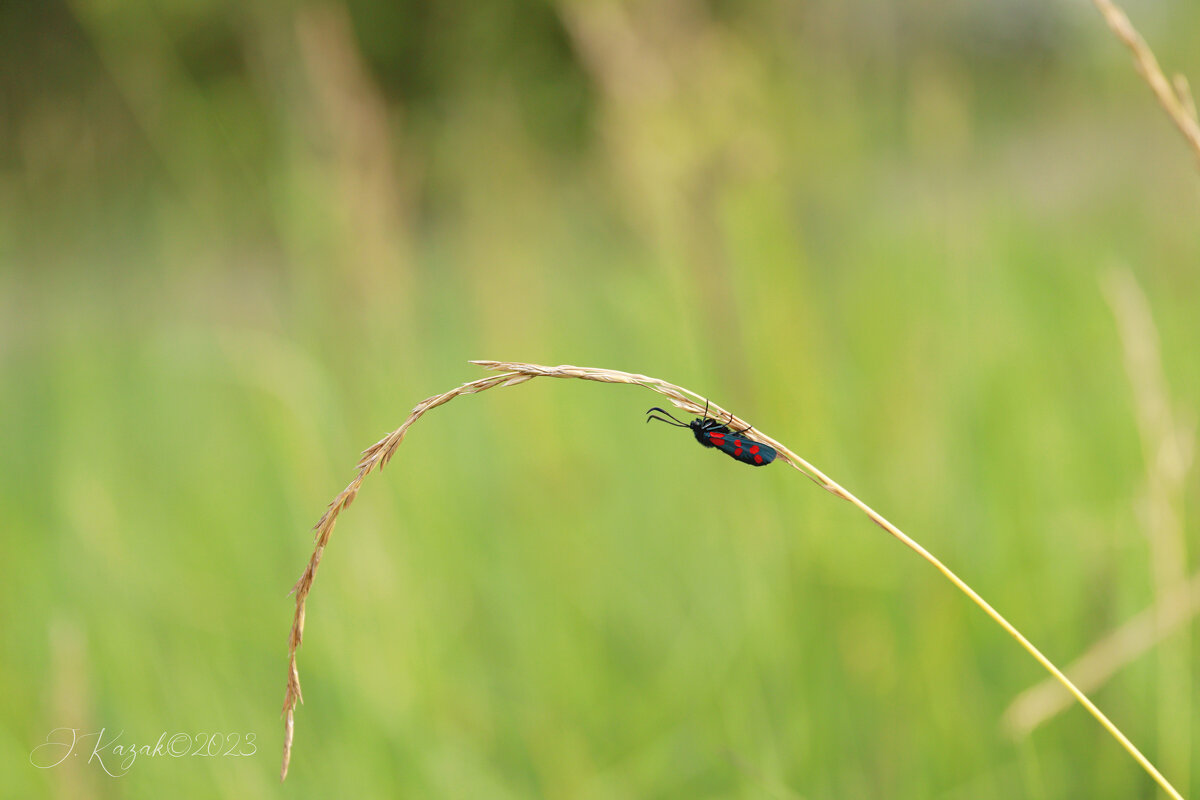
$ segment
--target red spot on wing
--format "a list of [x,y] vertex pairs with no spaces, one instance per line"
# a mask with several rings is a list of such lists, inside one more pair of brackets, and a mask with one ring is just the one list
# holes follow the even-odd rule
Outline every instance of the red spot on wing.
[[[760,465],[763,463],[763,459],[762,455],[756,454],[754,456],[755,463]],[[752,451],[753,452],[759,448],[755,447]]]
[[757,454],[759,451],[759,446],[758,444],[754,444],[748,451],[752,454]]

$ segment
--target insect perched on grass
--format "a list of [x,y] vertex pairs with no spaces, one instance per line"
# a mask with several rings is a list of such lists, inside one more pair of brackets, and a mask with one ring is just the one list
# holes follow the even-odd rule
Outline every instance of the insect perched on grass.
[[[777,454],[774,448],[749,438],[745,434],[753,428],[748,427],[740,431],[733,431],[728,427],[733,418],[731,412],[729,423],[723,424],[716,420],[707,417],[708,406],[706,402],[704,415],[685,423],[675,418],[663,409],[656,407],[649,409],[647,421],[656,420],[672,425],[691,429],[697,441],[705,447],[715,447],[738,461],[754,466],[762,466],[770,463],[775,459]],[[654,416],[654,412],[659,412],[670,419]]]

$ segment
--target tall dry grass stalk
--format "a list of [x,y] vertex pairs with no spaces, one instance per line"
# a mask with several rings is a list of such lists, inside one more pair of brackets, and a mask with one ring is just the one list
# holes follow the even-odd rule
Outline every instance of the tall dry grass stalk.
[[1124,12],[1110,0],[1093,0],[1112,31],[1132,52],[1137,70],[1148,83],[1156,98],[1188,142],[1200,162],[1200,120],[1186,78],[1180,74],[1175,75],[1173,81],[1168,81],[1149,46],[1133,26]]
[[[1190,713],[1193,690],[1190,666],[1191,639],[1186,626],[1200,611],[1200,573],[1186,577],[1187,547],[1184,513],[1188,474],[1194,458],[1195,421],[1178,419],[1170,401],[1156,328],[1147,298],[1129,269],[1108,271],[1101,284],[1115,318],[1131,387],[1146,473],[1141,517],[1149,548],[1155,604],[1094,644],[1065,670],[1085,692],[1101,688],[1117,671],[1175,633],[1173,645],[1160,653],[1158,682],[1161,758],[1183,784],[1189,779],[1191,742]],[[1070,700],[1058,684],[1048,679],[1018,695],[1004,713],[1005,724],[1015,736],[1023,736],[1070,705]]]
[[[285,736],[280,779],[286,778],[293,740],[295,707],[302,699],[296,655],[302,641],[306,602],[320,561],[339,514],[354,500],[365,478],[377,466],[381,468],[391,459],[412,424],[428,411],[461,395],[522,383],[537,377],[570,378],[601,382],[640,385],[667,397],[676,408],[697,416],[705,414],[737,428],[748,427],[748,423],[720,406],[689,390],[656,378],[614,370],[563,365],[553,367],[516,362],[474,361],[473,363],[501,374],[473,381],[419,403],[400,427],[364,451],[358,465],[358,474],[330,504],[316,526],[316,546],[307,567],[294,588],[296,608],[289,640],[289,670],[283,713],[285,717]],[[1170,796],[1181,799],[1180,795],[1159,771],[1099,709],[1044,655],[1009,622],[940,560],[861,500],[790,449],[756,428],[754,438],[777,449],[778,458],[826,490],[854,505],[874,523],[910,548],[940,572],[1010,635],[1073,695]]]
[[[1185,582],[1188,559],[1185,520],[1187,478],[1193,457],[1194,421],[1178,419],[1169,397],[1158,334],[1146,296],[1129,269],[1111,270],[1101,282],[1115,317],[1125,353],[1125,364],[1131,386],[1146,475],[1141,507],[1143,527],[1148,541],[1156,608],[1165,619],[1171,616],[1167,601],[1180,595]],[[1184,786],[1190,781],[1192,687],[1190,630],[1185,627],[1157,653],[1158,691],[1159,759]]]

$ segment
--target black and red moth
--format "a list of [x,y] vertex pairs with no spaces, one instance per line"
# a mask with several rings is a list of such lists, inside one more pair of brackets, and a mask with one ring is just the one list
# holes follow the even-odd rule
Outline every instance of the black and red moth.
[[[728,425],[707,417],[707,403],[704,416],[696,418],[687,423],[680,421],[664,410],[656,407],[649,410],[647,421],[656,420],[679,427],[690,428],[698,442],[702,445],[709,448],[715,447],[738,461],[754,466],[762,466],[771,463],[776,457],[777,453],[775,449],[745,436],[751,427],[736,432],[731,430]],[[657,411],[669,419],[653,415]]]

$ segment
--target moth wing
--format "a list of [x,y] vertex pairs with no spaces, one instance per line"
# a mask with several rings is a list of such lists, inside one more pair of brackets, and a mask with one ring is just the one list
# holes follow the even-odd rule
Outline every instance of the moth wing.
[[754,466],[763,466],[772,462],[776,457],[777,453],[775,449],[767,445],[733,433],[725,433],[711,432],[708,437],[711,444],[738,461]]

